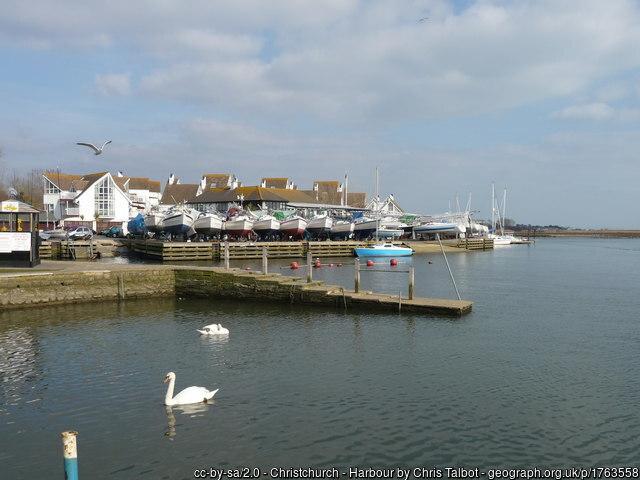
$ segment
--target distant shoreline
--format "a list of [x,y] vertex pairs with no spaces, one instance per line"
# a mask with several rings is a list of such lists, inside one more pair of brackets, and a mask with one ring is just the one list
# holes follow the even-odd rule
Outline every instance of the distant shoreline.
[[529,230],[522,230],[513,233],[516,235],[534,238],[537,237],[581,237],[604,238],[640,238],[640,230],[612,230],[608,229],[586,230],[568,229],[570,230],[546,229],[533,229]]

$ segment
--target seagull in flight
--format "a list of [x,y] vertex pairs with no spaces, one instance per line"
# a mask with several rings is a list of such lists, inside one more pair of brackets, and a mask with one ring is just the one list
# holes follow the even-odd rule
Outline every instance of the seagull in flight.
[[424,18],[420,18],[419,21],[421,23],[429,19],[429,17],[422,17]]
[[90,143],[86,143],[78,142],[77,145],[80,145],[89,147],[94,150],[95,154],[96,155],[100,155],[107,144],[109,144],[113,142],[111,141],[107,141],[99,148],[94,145]]

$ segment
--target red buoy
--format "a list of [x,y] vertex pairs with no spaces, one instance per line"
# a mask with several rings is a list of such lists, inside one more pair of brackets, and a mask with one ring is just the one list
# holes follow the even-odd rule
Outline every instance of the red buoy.
[[339,263],[338,262],[337,267],[341,267],[342,265],[343,264]]
[[292,269],[297,269],[299,266],[297,262],[291,262],[290,267]]
[[246,267],[245,270],[247,270],[247,271],[251,270],[251,267]]
[[314,265],[315,268],[320,268],[322,264],[319,262],[315,262]]
[[334,265],[335,264],[331,263],[330,262],[329,267],[333,267]]
[[373,260],[367,260],[366,265],[369,266],[373,266],[374,264]]
[[391,259],[390,261],[390,265],[393,266],[397,266],[398,262],[397,259]]
[[431,264],[434,262],[430,261],[427,263]]

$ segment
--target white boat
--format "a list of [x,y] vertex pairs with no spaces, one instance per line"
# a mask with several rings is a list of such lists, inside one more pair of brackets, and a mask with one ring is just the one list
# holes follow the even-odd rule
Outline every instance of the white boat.
[[439,222],[431,221],[425,223],[414,226],[413,230],[415,234],[444,233],[463,233],[467,230],[465,227],[456,223],[446,222]]
[[330,230],[330,234],[331,238],[349,238],[353,234],[354,228],[354,223],[344,220],[338,220],[333,222],[333,224]]
[[355,255],[359,257],[369,257],[373,256],[380,257],[390,257],[410,256],[413,254],[413,250],[408,247],[397,246],[389,242],[382,243],[371,245],[367,247],[363,247],[355,248],[354,251]]
[[224,222],[224,230],[226,234],[233,236],[249,236],[253,229],[254,223],[254,219],[246,215],[243,214],[232,217]]
[[360,217],[354,221],[354,234],[357,239],[367,238],[376,236],[376,232],[379,224],[379,219],[373,219],[366,217]]
[[293,215],[286,218],[280,225],[280,230],[284,238],[292,237],[295,238],[302,238],[305,234],[308,221],[302,217],[295,215]]
[[209,236],[219,236],[222,229],[223,221],[218,215],[211,213],[201,213],[199,217],[194,221],[193,226],[196,232],[202,235]]
[[280,234],[280,230],[281,222],[272,215],[264,215],[254,222],[253,231],[259,236],[264,239],[271,238],[277,238]]
[[162,221],[162,231],[174,235],[186,234],[191,230],[193,230],[193,224],[198,212],[182,206],[176,206],[169,210],[164,217]]
[[306,229],[312,236],[316,237],[325,236],[329,234],[331,230],[333,223],[333,219],[325,214],[315,216],[309,220]]
[[145,215],[143,220],[145,226],[148,230],[152,232],[157,233],[162,231],[162,222],[165,215],[164,213],[156,212],[151,212]]

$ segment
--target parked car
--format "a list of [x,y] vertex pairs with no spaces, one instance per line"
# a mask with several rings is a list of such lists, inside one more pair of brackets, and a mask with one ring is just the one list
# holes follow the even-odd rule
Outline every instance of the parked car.
[[91,228],[83,226],[77,226],[66,231],[69,239],[75,240],[84,239],[86,240],[92,238],[93,234],[93,230]]
[[123,237],[122,227],[120,226],[114,226],[110,227],[105,235],[108,237],[112,237],[114,238],[119,237]]

